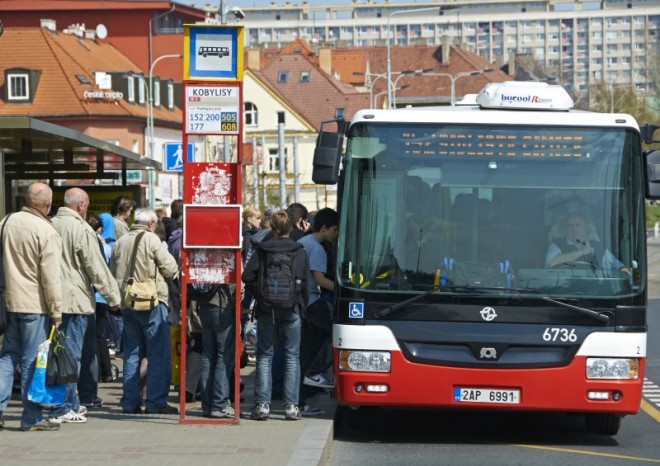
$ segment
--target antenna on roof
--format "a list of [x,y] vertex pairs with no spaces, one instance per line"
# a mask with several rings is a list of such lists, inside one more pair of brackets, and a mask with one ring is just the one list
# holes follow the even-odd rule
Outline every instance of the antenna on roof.
[[96,28],[96,35],[99,39],[103,39],[107,38],[108,32],[106,26],[102,24],[99,24]]

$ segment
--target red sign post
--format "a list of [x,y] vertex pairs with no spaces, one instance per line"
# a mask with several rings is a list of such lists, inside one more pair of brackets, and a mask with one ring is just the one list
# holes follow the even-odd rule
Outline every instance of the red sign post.
[[[243,51],[243,27],[237,26],[200,24],[196,25],[184,25],[184,63],[183,108],[185,118],[182,139],[184,151],[183,239],[181,255],[182,278],[181,282],[182,296],[181,325],[185,330],[188,316],[187,285],[199,283],[236,285],[235,325],[234,398],[233,403],[235,414],[233,419],[216,419],[186,416],[185,402],[186,382],[187,335],[184,329],[181,333],[180,424],[238,424],[240,411],[240,329],[242,216],[241,181],[243,104],[242,91]],[[210,157],[203,153],[193,162],[188,162],[188,137],[203,137],[223,135],[224,145],[235,139],[235,161],[222,163],[207,161]],[[208,51],[223,50],[222,54],[213,54]]]

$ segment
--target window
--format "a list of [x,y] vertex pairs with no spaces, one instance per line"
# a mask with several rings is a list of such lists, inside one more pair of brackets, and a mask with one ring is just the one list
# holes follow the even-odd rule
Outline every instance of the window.
[[281,84],[283,84],[287,82],[288,74],[288,72],[284,71],[280,71],[278,74],[277,82]]
[[9,74],[8,77],[8,100],[29,100],[30,96],[29,95],[28,78],[28,74]]
[[87,76],[83,75],[76,75],[76,77],[81,84],[90,84],[90,81]]
[[257,107],[254,103],[250,102],[246,102],[244,105],[244,112],[245,126],[258,126],[258,111]]
[[139,85],[138,92],[138,97],[140,105],[145,103],[145,81],[143,77],[139,77],[138,80],[138,87]]
[[167,101],[167,106],[170,110],[174,108],[174,86],[172,82],[168,82],[167,89],[168,94]]
[[160,107],[161,103],[160,94],[161,89],[160,88],[160,80],[155,80],[153,83],[153,105],[157,107]]
[[[280,167],[279,160],[279,152],[278,148],[270,148],[269,153],[267,165],[267,171],[272,172],[279,172]],[[284,165],[286,168],[286,162],[287,150],[285,147],[284,153],[285,157]]]
[[299,83],[309,83],[310,81],[310,72],[308,71],[302,71],[300,75]]
[[134,76],[128,76],[127,79],[128,100],[129,103],[134,103],[135,101]]

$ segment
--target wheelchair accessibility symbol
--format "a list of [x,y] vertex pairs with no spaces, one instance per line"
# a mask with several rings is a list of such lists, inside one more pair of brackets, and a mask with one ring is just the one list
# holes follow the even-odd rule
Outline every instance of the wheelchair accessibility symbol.
[[359,302],[353,302],[349,303],[349,318],[360,318],[358,319],[364,318],[364,303]]

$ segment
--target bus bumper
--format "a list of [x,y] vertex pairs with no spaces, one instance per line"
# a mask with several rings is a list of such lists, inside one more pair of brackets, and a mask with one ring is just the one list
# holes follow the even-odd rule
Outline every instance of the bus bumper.
[[586,378],[586,356],[576,356],[568,366],[555,368],[515,369],[464,368],[413,363],[405,359],[401,351],[391,351],[391,369],[389,373],[360,372],[341,371],[338,364],[339,349],[335,347],[335,365],[337,400],[339,405],[358,406],[372,406],[482,409],[608,413],[625,415],[637,413],[640,408],[645,358],[639,358],[639,377],[633,380],[590,380]]

